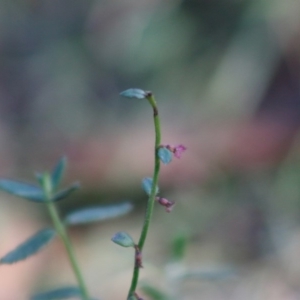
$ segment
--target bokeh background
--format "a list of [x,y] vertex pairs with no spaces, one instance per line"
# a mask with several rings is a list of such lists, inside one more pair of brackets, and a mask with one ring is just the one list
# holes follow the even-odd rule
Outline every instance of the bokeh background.
[[[141,178],[151,176],[153,161],[153,124],[151,108],[145,101],[121,99],[118,92],[133,87],[154,91],[159,106],[165,144],[184,144],[188,149],[181,159],[161,168],[160,193],[177,204],[170,215],[157,205],[144,253],[144,266],[141,277],[143,282],[164,292],[172,299],[241,300],[300,300],[300,163],[298,131],[300,123],[300,2],[295,0],[125,0],[119,1],[93,0],[0,0],[0,176],[17,178],[29,181],[34,180],[34,172],[51,169],[62,154],[67,155],[69,162],[66,184],[79,179],[83,189],[59,204],[63,216],[74,208],[101,204],[116,203],[128,199],[135,203],[135,210],[126,217],[89,226],[78,226],[70,231],[77,255],[91,293],[102,299],[125,299],[131,278],[134,253],[109,242],[115,231],[127,231],[137,240],[143,220],[146,198],[141,188]],[[32,293],[75,282],[60,242],[56,241],[36,256],[16,265],[0,267],[0,300],[27,300]],[[0,193],[0,257],[50,222],[45,207]],[[145,299],[152,299],[144,290],[138,289]]]

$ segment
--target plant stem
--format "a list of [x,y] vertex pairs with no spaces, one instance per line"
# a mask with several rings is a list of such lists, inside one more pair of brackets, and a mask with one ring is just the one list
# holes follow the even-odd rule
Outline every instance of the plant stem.
[[55,204],[53,201],[51,201],[52,196],[50,190],[44,189],[45,190],[46,202],[47,207],[55,228],[62,240],[66,249],[69,260],[75,276],[77,280],[79,286],[81,290],[83,300],[90,300],[87,289],[82,276],[80,269],[78,265],[72,245],[67,233],[65,226],[61,220]]
[[[139,251],[142,252],[144,246],[153,212],[156,194],[156,187],[158,183],[159,174],[160,168],[160,160],[158,156],[158,149],[160,145],[161,141],[161,135],[160,122],[159,118],[158,111],[155,99],[152,93],[148,93],[147,99],[151,105],[153,109],[154,124],[155,130],[155,146],[154,148],[155,160],[153,176],[152,187],[151,193],[148,199],[145,217],[143,226],[138,244]],[[135,264],[133,272],[132,280],[128,295],[128,298],[134,295],[137,285],[139,276],[139,272],[140,268],[137,264]]]

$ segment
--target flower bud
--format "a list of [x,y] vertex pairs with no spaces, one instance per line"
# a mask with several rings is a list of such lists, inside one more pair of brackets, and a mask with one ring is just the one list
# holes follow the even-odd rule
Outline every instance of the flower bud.
[[156,201],[161,205],[165,207],[166,211],[167,212],[171,212],[175,204],[176,203],[165,198],[160,197],[156,197]]

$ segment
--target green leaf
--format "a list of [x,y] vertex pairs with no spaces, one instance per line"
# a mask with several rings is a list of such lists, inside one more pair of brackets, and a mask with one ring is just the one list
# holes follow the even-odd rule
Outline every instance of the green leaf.
[[158,155],[160,159],[164,164],[168,164],[172,161],[173,153],[171,151],[164,147],[160,147],[158,150]]
[[185,280],[194,279],[212,281],[217,281],[226,279],[236,277],[239,275],[237,270],[233,268],[219,268],[221,269],[203,270],[197,270],[187,271],[186,273],[182,274],[181,279]]
[[69,187],[63,190],[62,190],[55,194],[52,200],[53,202],[59,201],[67,197],[75,191],[79,189],[80,188],[80,184],[77,182],[76,182]]
[[13,195],[27,199],[36,202],[43,202],[44,200],[44,193],[42,189],[37,186],[19,181],[12,180],[8,179],[0,179],[0,189]]
[[143,292],[152,299],[155,300],[170,300],[170,299],[165,293],[154,287],[150,285],[145,285],[145,283],[142,287]]
[[40,181],[42,187],[44,192],[46,202],[47,201],[50,199],[52,192],[53,188],[52,185],[52,181],[49,173],[45,172],[46,173],[43,173],[41,178]]
[[[149,177],[142,179],[142,186],[147,195],[150,196],[151,194],[152,189],[153,179]],[[159,191],[159,189],[157,185],[156,188],[155,194],[157,194]]]
[[172,259],[175,261],[179,261],[183,259],[186,252],[186,250],[188,242],[188,235],[181,232],[179,232],[174,238],[172,242]]
[[56,235],[56,231],[52,229],[44,229],[38,232],[16,248],[7,254],[0,260],[0,264],[10,264],[26,259],[26,258],[35,254],[51,241],[55,236]]
[[111,240],[115,243],[123,247],[134,247],[135,245],[135,244],[131,236],[125,232],[118,232],[113,236]]
[[51,177],[53,190],[56,190],[59,186],[62,180],[63,176],[64,175],[67,164],[67,159],[64,155],[58,162],[54,168],[51,174]]
[[49,291],[37,294],[31,297],[31,300],[55,300],[71,298],[76,297],[79,299],[82,299],[82,294],[80,288],[74,286],[70,286],[68,287],[64,287]]
[[34,174],[36,179],[38,182],[40,186],[42,186],[43,178],[43,173],[38,172],[34,172],[36,173]]
[[132,88],[127,90],[126,90],[120,93],[120,95],[127,98],[131,98],[142,99],[146,98],[147,94],[148,93],[140,89]]
[[66,216],[65,223],[70,225],[90,223],[92,222],[101,221],[121,216],[131,211],[133,207],[132,203],[126,202],[121,204],[116,205],[102,206],[95,207],[83,209],[76,211],[73,212]]

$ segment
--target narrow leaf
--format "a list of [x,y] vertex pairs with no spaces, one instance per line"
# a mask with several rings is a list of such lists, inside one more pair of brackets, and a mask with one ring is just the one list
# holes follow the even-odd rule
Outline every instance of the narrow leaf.
[[52,185],[52,181],[49,173],[45,172],[44,174],[43,172],[40,182],[44,192],[45,198],[48,201],[52,193],[53,188]]
[[0,264],[11,264],[25,259],[28,257],[33,255],[43,248],[46,245],[55,237],[56,233],[56,231],[52,229],[43,229],[30,238],[20,245],[18,247],[7,254],[0,260]]
[[213,281],[223,280],[229,278],[235,277],[239,275],[237,270],[233,268],[223,268],[225,269],[205,270],[194,270],[184,273],[181,277],[181,279],[185,279],[186,280],[191,279],[195,279]]
[[118,232],[113,236],[111,240],[115,243],[123,247],[134,247],[135,245],[135,244],[131,236],[125,232]]
[[184,232],[179,232],[174,238],[172,242],[172,248],[171,246],[172,254],[171,256],[174,261],[179,261],[183,259],[186,252],[186,250],[188,242],[188,235],[183,233]]
[[144,99],[146,97],[147,93],[144,91],[140,89],[132,88],[127,90],[126,90],[120,93],[120,95],[124,97],[129,98]]
[[[142,186],[147,195],[150,196],[152,189],[153,179],[149,177],[142,179]],[[159,189],[157,185],[156,188],[155,194],[157,194],[159,191]]]
[[133,207],[132,203],[126,202],[121,204],[116,205],[102,206],[95,207],[83,209],[76,211],[73,212],[66,216],[65,223],[70,225],[90,223],[92,222],[101,221],[121,216],[131,211]]
[[37,181],[38,181],[39,185],[43,186],[42,185],[43,178],[43,174],[39,172],[35,172],[35,174],[34,174]]
[[79,189],[80,188],[80,184],[77,182],[76,182],[69,187],[56,193],[52,200],[53,201],[59,201],[67,197],[75,191]]
[[37,186],[30,184],[18,181],[7,179],[0,179],[0,189],[13,195],[17,196],[36,202],[43,202],[44,200],[44,193],[42,189]]
[[32,297],[31,296],[31,300],[53,300],[66,299],[76,297],[79,299],[81,299],[82,295],[80,288],[72,286],[68,286],[70,287],[64,287],[49,291],[37,294]]
[[170,300],[170,298],[164,293],[158,289],[150,285],[143,285],[142,288],[143,292],[153,300]]
[[64,175],[67,164],[67,159],[64,155],[58,162],[54,168],[51,174],[52,186],[55,191],[59,186],[62,180],[63,176]]
[[158,150],[158,155],[161,161],[165,164],[169,164],[172,160],[173,153],[171,151],[164,147],[160,147]]

